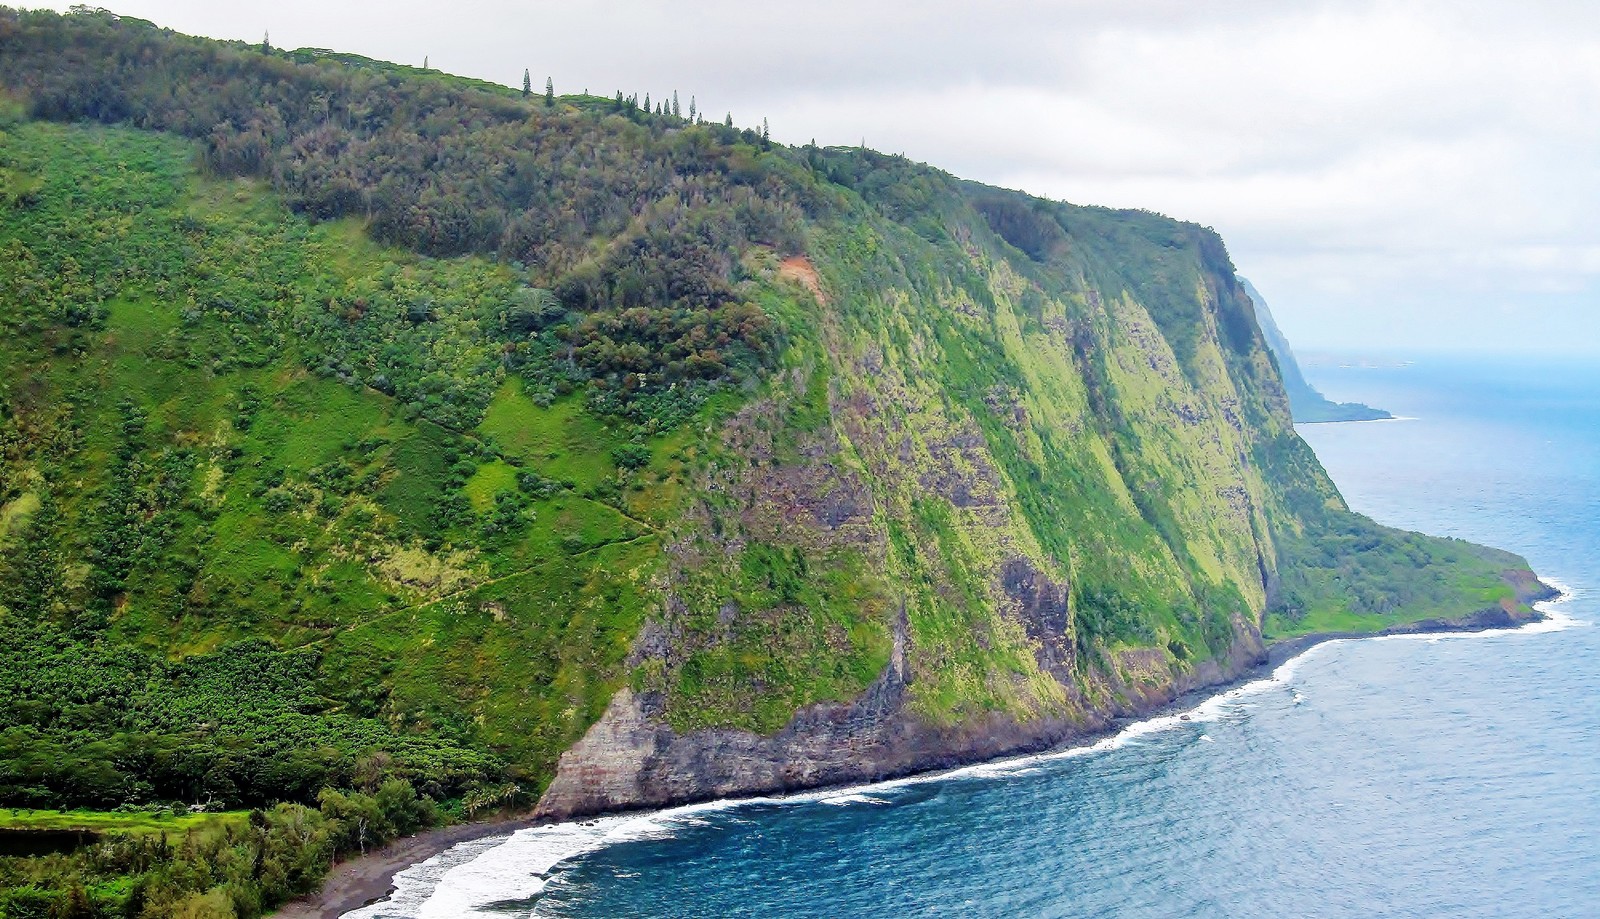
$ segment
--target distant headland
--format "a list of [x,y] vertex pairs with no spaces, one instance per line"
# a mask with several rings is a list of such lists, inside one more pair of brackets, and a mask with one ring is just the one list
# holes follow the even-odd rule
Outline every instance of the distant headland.
[[1297,423],[1309,423],[1380,420],[1394,418],[1390,412],[1354,402],[1340,403],[1331,401],[1305,379],[1289,343],[1274,321],[1266,301],[1252,283],[1240,276],[1241,284],[1254,304],[1258,322],[1268,345],[1279,365],[1282,379],[1290,401],[1293,420]]

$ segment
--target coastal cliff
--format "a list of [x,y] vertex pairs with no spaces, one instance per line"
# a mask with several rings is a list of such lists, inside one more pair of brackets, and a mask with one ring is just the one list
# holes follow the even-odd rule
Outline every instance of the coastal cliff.
[[7,754],[0,805],[67,808],[195,799],[243,809],[317,800],[321,790],[408,786],[466,819],[501,808],[555,817],[880,777],[1054,745],[1249,670],[1276,636],[1449,620],[1487,608],[1526,617],[1526,599],[1502,574],[1528,567],[1505,552],[1388,529],[1351,511],[1293,426],[1290,403],[1248,294],[1215,231],[1148,212],[1077,206],[961,180],[925,165],[859,148],[781,145],[755,130],[688,119],[623,95],[526,98],[507,88],[326,51],[208,42],[93,9],[67,15],[0,10],[0,297],[0,565],[6,721],[23,745]]
[[[942,246],[869,218],[863,222],[885,242],[870,287],[860,285],[856,251],[817,229],[816,264],[798,257],[775,267],[816,304],[816,332],[791,342],[791,371],[734,415],[722,441],[734,458],[704,487],[719,498],[674,533],[659,583],[664,599],[630,650],[633,677],[585,736],[564,753],[536,814],[549,820],[607,810],[864,781],[1049,747],[1105,729],[1114,719],[1149,712],[1187,691],[1232,681],[1267,659],[1262,630],[1268,622],[1282,634],[1329,626],[1330,612],[1369,609],[1397,629],[1505,625],[1532,617],[1520,559],[1478,547],[1387,530],[1351,513],[1293,430],[1286,397],[1221,242],[1208,230],[1146,214],[1074,208],[940,178],[948,183],[934,208],[954,245]],[[835,588],[859,598],[853,623],[834,640],[880,668],[858,691],[802,699],[767,682],[803,658],[783,646],[795,612],[774,570],[753,595],[696,592],[696,573],[764,546],[784,546],[805,570],[849,573]],[[1060,232],[1045,258],[1030,258],[996,230],[1017,227],[981,210],[1017,206]],[[919,286],[904,265],[943,259],[942,280]],[[1477,613],[1461,590],[1464,571],[1497,602]],[[793,425],[796,404],[813,414],[805,429]]]

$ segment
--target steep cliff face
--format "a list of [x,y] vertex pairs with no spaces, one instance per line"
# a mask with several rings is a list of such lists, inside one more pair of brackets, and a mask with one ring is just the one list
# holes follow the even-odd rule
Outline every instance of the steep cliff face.
[[[966,184],[887,160],[880,167],[929,186],[913,233],[870,195],[855,223],[816,226],[811,261],[759,267],[802,282],[785,370],[727,425],[727,465],[707,487],[719,497],[677,531],[661,586],[666,599],[633,651],[634,678],[580,742],[565,753],[538,810],[546,816],[861,780],[1044,747],[1240,673],[1264,657],[1261,625],[1297,548],[1355,518],[1293,430],[1287,400],[1245,294],[1212,231],[1143,213],[1076,208]],[[717,597],[717,615],[675,589],[713,558],[738,566],[773,545],[807,558],[812,571],[845,572],[838,589],[860,598],[854,629],[831,637],[880,667],[855,696],[769,707],[786,666],[785,631],[796,624],[777,595],[764,610]]]

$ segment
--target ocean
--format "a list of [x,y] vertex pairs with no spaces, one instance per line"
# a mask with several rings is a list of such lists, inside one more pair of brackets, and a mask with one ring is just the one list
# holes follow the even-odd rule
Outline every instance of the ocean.
[[1426,357],[1368,366],[1310,368],[1311,381],[1335,400],[1358,400],[1393,411],[1401,420],[1301,427],[1352,506],[1386,523],[1519,551],[1568,596],[1546,608],[1550,621],[1515,632],[1339,641],[1320,645],[1261,680],[1206,701],[1189,714],[1144,721],[1093,747],[987,765],[938,776],[785,798],[719,803],[533,830],[467,844],[402,873],[392,899],[350,914],[361,919],[482,916],[619,917],[1316,917],[1600,917],[1600,629],[1590,625],[1600,614],[1600,369],[1571,361]]

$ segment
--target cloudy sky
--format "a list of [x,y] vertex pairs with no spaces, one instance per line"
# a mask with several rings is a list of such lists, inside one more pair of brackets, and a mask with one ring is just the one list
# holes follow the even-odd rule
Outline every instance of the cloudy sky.
[[192,33],[257,41],[269,29],[274,45],[337,48],[519,85],[524,67],[564,92],[693,94],[704,112],[748,126],[769,118],[775,140],[870,145],[981,180],[1080,203],[1147,208],[1218,228],[1240,268],[1263,292],[1288,335],[1300,350],[1513,349],[1600,353],[1600,12],[1587,0],[1461,0],[1289,2],[1280,0],[1110,0],[881,3],[845,0],[780,5],[734,0],[702,2],[469,2],[284,0],[247,4],[209,0],[103,0],[113,10]]

